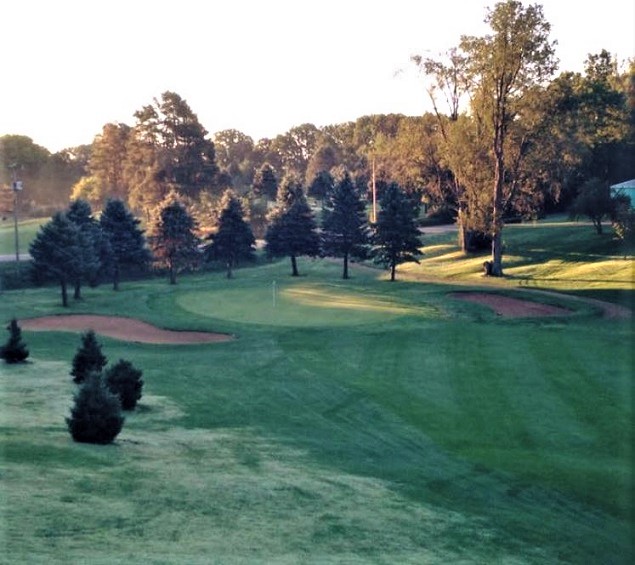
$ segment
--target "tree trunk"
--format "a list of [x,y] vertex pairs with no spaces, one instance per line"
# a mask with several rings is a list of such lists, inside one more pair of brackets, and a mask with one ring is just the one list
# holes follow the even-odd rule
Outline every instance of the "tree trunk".
[[503,222],[502,218],[504,170],[504,163],[503,136],[502,125],[496,128],[494,145],[495,161],[494,189],[493,202],[492,225],[492,239],[491,274],[498,277],[503,276],[502,261],[502,236]]
[[74,299],[76,300],[80,300],[81,298],[81,281],[77,280],[74,284]]
[[393,282],[395,281],[396,271],[396,262],[392,262],[390,268],[391,270],[390,281]]
[[603,233],[601,218],[599,219],[594,219],[593,221],[596,231],[596,232],[598,235],[602,235]]
[[348,279],[349,277],[348,263],[349,261],[348,253],[344,252],[343,272],[343,279]]
[[492,247],[492,253],[491,268],[490,275],[499,277],[503,276],[502,265],[502,232],[499,230],[493,234]]
[[119,282],[120,272],[119,265],[115,265],[113,271],[113,290],[118,292],[119,288]]
[[297,261],[295,255],[291,255],[292,275],[292,276],[296,277],[299,276],[298,268],[297,267]]
[[468,231],[465,227],[465,211],[459,207],[457,215],[458,233],[458,243],[460,247],[463,254],[467,253],[469,248],[469,244]]
[[62,306],[64,307],[68,307],[68,300],[67,285],[66,280],[62,279],[63,280],[60,280],[62,299]]
[[232,263],[231,261],[227,261],[227,270],[226,277],[227,279],[231,279],[232,277]]
[[176,278],[174,266],[171,263],[169,266],[169,284],[174,285],[176,284]]

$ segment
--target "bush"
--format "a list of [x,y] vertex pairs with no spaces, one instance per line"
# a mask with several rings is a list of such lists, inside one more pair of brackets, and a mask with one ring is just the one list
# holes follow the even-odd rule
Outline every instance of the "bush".
[[73,359],[71,375],[75,383],[81,384],[90,373],[100,373],[107,362],[107,358],[102,354],[100,345],[93,330],[88,330],[82,337],[82,344],[78,349]]
[[141,370],[137,369],[128,361],[120,359],[116,364],[108,368],[105,373],[105,381],[106,385],[111,392],[119,397],[121,404],[123,410],[133,410],[142,395],[142,389],[143,383]]
[[14,318],[6,328],[10,332],[10,336],[6,344],[0,348],[0,357],[7,363],[12,364],[22,362],[29,356],[29,352],[25,344],[22,340],[21,331],[16,319]]
[[66,419],[67,427],[74,441],[83,443],[110,444],[120,432],[123,426],[124,418],[121,413],[121,404],[119,398],[108,390],[99,373],[91,373],[86,378],[75,397],[75,403],[71,410],[71,417]]

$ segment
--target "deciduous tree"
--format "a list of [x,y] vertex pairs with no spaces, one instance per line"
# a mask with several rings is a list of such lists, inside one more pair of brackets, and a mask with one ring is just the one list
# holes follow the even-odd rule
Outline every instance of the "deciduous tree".
[[484,21],[492,28],[492,33],[481,37],[465,36],[461,38],[460,50],[467,56],[468,64],[467,75],[472,86],[472,112],[479,117],[490,132],[490,148],[492,152],[494,173],[491,210],[492,249],[491,274],[495,276],[503,276],[502,260],[503,248],[502,235],[505,207],[504,184],[512,173],[506,166],[505,159],[510,128],[514,120],[520,115],[527,93],[550,77],[556,68],[554,42],[549,40],[550,25],[544,18],[541,5],[524,6],[519,0],[506,0],[497,4],[487,15]]

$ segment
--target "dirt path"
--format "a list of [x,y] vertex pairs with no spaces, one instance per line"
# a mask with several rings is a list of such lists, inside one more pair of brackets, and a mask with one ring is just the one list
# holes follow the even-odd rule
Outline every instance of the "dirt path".
[[60,315],[28,319],[24,319],[19,322],[22,329],[38,331],[69,331],[82,332],[92,329],[98,334],[122,340],[142,343],[165,344],[194,344],[223,342],[235,339],[232,335],[206,332],[165,330],[138,320],[130,318],[89,315]]

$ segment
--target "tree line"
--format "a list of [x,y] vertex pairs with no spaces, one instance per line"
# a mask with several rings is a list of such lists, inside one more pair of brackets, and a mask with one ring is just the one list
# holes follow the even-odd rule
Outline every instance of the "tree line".
[[[413,57],[434,110],[416,118],[396,114],[365,116],[351,122],[320,127],[305,123],[271,139],[257,140],[231,128],[210,136],[186,101],[174,92],[166,92],[134,113],[134,124],[107,123],[85,151],[73,151],[74,164],[83,160],[84,172],[72,186],[70,197],[86,199],[95,209],[102,209],[109,198],[119,198],[146,222],[155,208],[173,191],[180,195],[203,231],[215,229],[212,220],[226,189],[230,188],[241,198],[255,235],[262,238],[267,228],[267,217],[275,203],[278,185],[289,175],[305,187],[306,196],[321,199],[334,179],[346,173],[367,200],[373,183],[379,195],[394,181],[433,213],[459,224],[461,248],[468,253],[482,242],[493,245],[492,274],[502,274],[502,230],[506,222],[572,207],[587,185],[600,186],[603,199],[608,197],[608,185],[635,177],[635,162],[630,158],[635,148],[635,62],[630,60],[627,69],[620,68],[615,57],[605,50],[587,57],[582,74],[566,71],[553,78],[557,64],[555,44],[549,37],[550,27],[539,4],[526,6],[515,0],[506,0],[489,9],[485,20],[492,32],[481,37],[463,36],[458,44],[435,57]],[[6,154],[11,145],[5,139],[2,145]]]

